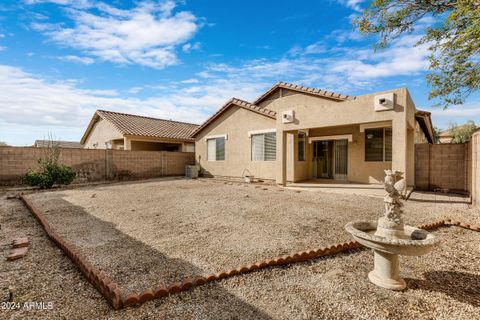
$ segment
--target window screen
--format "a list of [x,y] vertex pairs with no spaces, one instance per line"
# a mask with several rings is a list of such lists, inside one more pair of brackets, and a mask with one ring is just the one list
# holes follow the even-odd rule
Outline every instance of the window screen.
[[306,155],[306,142],[305,144],[306,137],[305,133],[301,132],[299,133],[298,134],[298,161],[305,161]]
[[276,132],[271,132],[273,133],[257,134],[251,136],[251,157],[253,161],[272,161],[276,160]]
[[225,160],[225,138],[222,137],[220,138],[207,139],[207,160],[210,161],[220,161]]
[[392,157],[392,128],[376,128],[374,129],[365,129],[365,161],[391,161]]
[[385,161],[392,161],[392,128],[385,128]]

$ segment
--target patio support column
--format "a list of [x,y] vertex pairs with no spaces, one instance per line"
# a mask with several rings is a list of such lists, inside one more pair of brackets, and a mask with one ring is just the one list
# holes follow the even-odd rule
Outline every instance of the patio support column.
[[125,137],[124,138],[124,150],[131,150],[131,140],[129,138]]
[[405,122],[399,119],[395,119],[392,124],[392,170],[396,170],[404,172],[404,176],[406,184],[409,184],[408,178],[407,163],[408,146],[407,135],[407,130]]
[[286,183],[287,161],[287,154],[286,156],[287,148],[287,133],[281,130],[277,130],[277,134],[276,157],[277,161],[276,178],[276,183],[285,187]]

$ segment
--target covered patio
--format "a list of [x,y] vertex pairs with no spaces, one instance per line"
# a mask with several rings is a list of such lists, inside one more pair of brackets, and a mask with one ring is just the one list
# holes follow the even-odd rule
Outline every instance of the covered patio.
[[385,193],[383,185],[379,184],[355,183],[342,180],[324,179],[313,179],[304,181],[292,183],[287,183],[286,187],[287,189],[303,191],[318,191],[331,193],[346,194],[352,194],[369,196],[376,197],[383,197]]

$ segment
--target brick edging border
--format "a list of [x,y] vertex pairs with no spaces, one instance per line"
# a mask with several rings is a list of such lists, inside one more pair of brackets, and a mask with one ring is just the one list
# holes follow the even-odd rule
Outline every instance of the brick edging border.
[[[104,272],[94,267],[79,251],[74,245],[68,242],[62,237],[57,232],[46,220],[43,214],[36,208],[32,204],[24,195],[20,195],[20,198],[32,214],[42,226],[47,234],[66,254],[77,266],[87,279],[102,295],[112,306],[116,310],[143,303],[155,299],[191,289],[193,287],[230,277],[274,266],[279,266],[301,262],[325,256],[329,256],[348,251],[366,248],[356,241],[352,241],[335,244],[317,249],[302,251],[289,255],[282,256],[271,259],[262,260],[253,264],[245,265],[230,270],[202,276],[187,278],[180,282],[176,282],[170,285],[154,287],[140,292],[135,292],[123,295],[117,284]],[[436,221],[432,223],[419,225],[416,227],[426,230],[432,230],[444,226],[457,226],[474,231],[480,232],[480,226],[471,225],[460,221],[449,219]]]
[[95,267],[84,257],[74,245],[66,241],[47,221],[44,216],[24,195],[20,195],[20,198],[32,214],[42,226],[47,234],[64,252],[74,263],[77,266],[87,279],[101,294],[111,305],[116,310],[123,308],[123,301],[121,292],[117,284],[104,272]]

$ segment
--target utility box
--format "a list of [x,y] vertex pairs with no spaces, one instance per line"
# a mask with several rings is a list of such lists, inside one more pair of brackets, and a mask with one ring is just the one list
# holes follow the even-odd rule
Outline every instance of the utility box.
[[294,122],[294,111],[292,110],[287,110],[282,112],[282,123],[290,123]]
[[185,177],[188,179],[194,179],[198,178],[199,170],[199,166],[197,165],[187,165],[185,169]]
[[378,95],[377,94],[374,98],[374,110],[377,111],[382,111],[393,110],[395,105],[396,101],[395,102],[396,97],[395,93],[391,92],[393,93],[389,93]]

